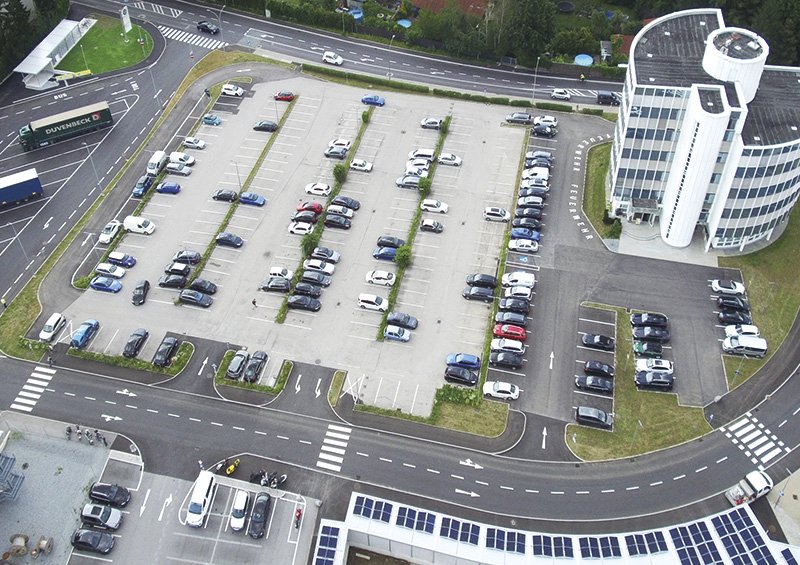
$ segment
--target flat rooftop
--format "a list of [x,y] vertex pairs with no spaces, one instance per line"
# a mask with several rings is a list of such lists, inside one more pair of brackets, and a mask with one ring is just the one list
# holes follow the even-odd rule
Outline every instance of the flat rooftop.
[[[634,46],[633,61],[637,84],[641,86],[659,86],[689,88],[694,84],[719,85],[724,87],[729,104],[733,107],[739,106],[739,101],[732,83],[716,80],[706,73],[702,66],[702,61],[708,36],[725,25],[717,10],[694,10],[693,13],[668,19],[647,31]],[[784,143],[800,139],[800,68],[788,70],[768,67],[764,70],[756,97],[748,106],[749,113],[742,133],[745,145],[771,145]],[[745,49],[735,50],[738,54],[745,53],[755,56],[747,47],[751,39],[741,35],[736,40],[745,42]]]

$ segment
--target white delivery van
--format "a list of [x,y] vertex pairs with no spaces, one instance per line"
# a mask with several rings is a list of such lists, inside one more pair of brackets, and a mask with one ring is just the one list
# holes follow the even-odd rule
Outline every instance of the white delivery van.
[[188,166],[193,166],[196,162],[194,157],[182,152],[172,152],[169,156],[169,163],[177,163]]
[[127,216],[122,223],[125,230],[130,232],[148,235],[152,234],[154,231],[156,226],[149,219],[138,216]]
[[201,527],[210,509],[216,489],[216,480],[214,474],[207,470],[202,470],[199,474],[192,491],[187,508],[187,514],[186,521],[187,525],[194,527]]
[[148,162],[146,172],[148,176],[155,177],[163,170],[168,162],[168,155],[163,151],[156,151]]
[[767,351],[767,341],[760,337],[744,335],[738,336],[730,336],[725,338],[722,343],[722,348],[725,353],[739,355],[744,355],[750,357],[764,357]]

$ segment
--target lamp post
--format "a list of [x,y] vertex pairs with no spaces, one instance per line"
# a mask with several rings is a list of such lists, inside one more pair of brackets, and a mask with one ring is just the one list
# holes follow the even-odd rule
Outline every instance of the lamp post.
[[532,105],[535,109],[535,95],[538,77],[538,69],[540,61],[540,57],[537,57],[536,65],[535,68],[534,81],[532,95]]
[[100,181],[98,173],[94,163],[93,160],[92,154],[86,142],[82,142],[82,145],[86,148],[89,159],[95,175],[96,179],[96,187],[100,185]]
[[25,257],[28,262],[30,259],[20,239],[19,240],[19,235],[16,231],[14,227],[13,223],[9,222],[6,224],[11,227],[13,232],[14,232],[14,239],[17,240]]
[[[389,45],[389,57],[391,57],[391,52],[393,40],[394,40],[396,36],[394,33],[391,37]],[[391,67],[391,61],[389,61],[389,70],[387,74],[388,77],[392,77],[393,73]]]
[[223,44],[222,49],[224,50],[225,48],[224,37],[224,32],[222,26],[221,17],[223,12],[227,5],[223,5],[219,12],[218,17],[218,26],[220,30],[220,34],[222,43]]
[[83,47],[81,43],[79,43],[80,48],[84,62],[85,68],[86,71],[90,70],[88,64],[86,60],[85,53]]
[[239,192],[241,192],[242,188],[241,180],[237,161],[232,161],[235,166],[237,175],[237,179],[239,188]]

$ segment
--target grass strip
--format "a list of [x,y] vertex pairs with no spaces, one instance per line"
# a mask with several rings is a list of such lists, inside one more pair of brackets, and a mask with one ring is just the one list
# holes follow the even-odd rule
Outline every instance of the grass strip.
[[345,370],[337,370],[334,374],[328,393],[328,400],[331,407],[335,407],[337,405],[345,380],[347,373]]
[[602,239],[619,239],[622,229],[620,218],[609,218],[606,195],[605,182],[610,164],[611,141],[590,148],[587,157],[587,170],[585,184],[583,192],[583,210],[592,225]]
[[166,367],[158,367],[149,362],[136,358],[126,358],[120,355],[109,355],[80,349],[70,348],[67,350],[67,354],[74,357],[101,363],[113,366],[163,374],[171,376],[176,376],[185,368],[192,356],[194,351],[194,345],[187,341],[182,341],[170,365]]
[[277,395],[283,390],[290,374],[293,368],[293,362],[289,360],[283,360],[276,382],[274,386],[269,386],[247,382],[242,379],[231,379],[226,377],[228,367],[235,354],[233,350],[226,351],[214,377],[215,383],[220,386],[224,386],[243,389],[269,394]]

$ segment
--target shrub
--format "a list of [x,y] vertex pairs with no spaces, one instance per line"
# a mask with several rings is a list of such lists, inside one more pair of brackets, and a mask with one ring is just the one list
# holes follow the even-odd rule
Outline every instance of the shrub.
[[302,238],[301,243],[301,248],[304,256],[310,255],[313,251],[319,244],[321,238],[322,232],[318,229],[314,229],[311,233],[307,234]]
[[84,276],[79,278],[74,282],[74,286],[79,289],[84,289],[84,290],[89,288],[89,284],[93,276]]
[[335,180],[340,184],[344,183],[347,177],[348,169],[344,164],[339,163],[334,166],[333,172]]
[[584,108],[580,110],[582,114],[599,116],[603,116],[604,111],[601,109],[588,108]]
[[612,223],[611,227],[607,233],[608,235],[608,239],[619,239],[621,235],[622,229],[622,225],[620,219],[616,218]]
[[540,109],[547,110],[562,112],[566,112],[568,113],[573,111],[572,106],[557,103],[549,102],[537,102],[536,107]]
[[406,244],[397,249],[397,250],[394,262],[397,264],[400,269],[407,269],[411,265],[412,259],[412,253],[410,245]]
[[447,384],[436,391],[435,402],[446,402],[468,406],[475,407],[481,405],[482,395],[478,390],[469,388],[458,387]]
[[370,115],[369,111],[363,111],[361,116],[363,124],[368,124],[370,121]]

